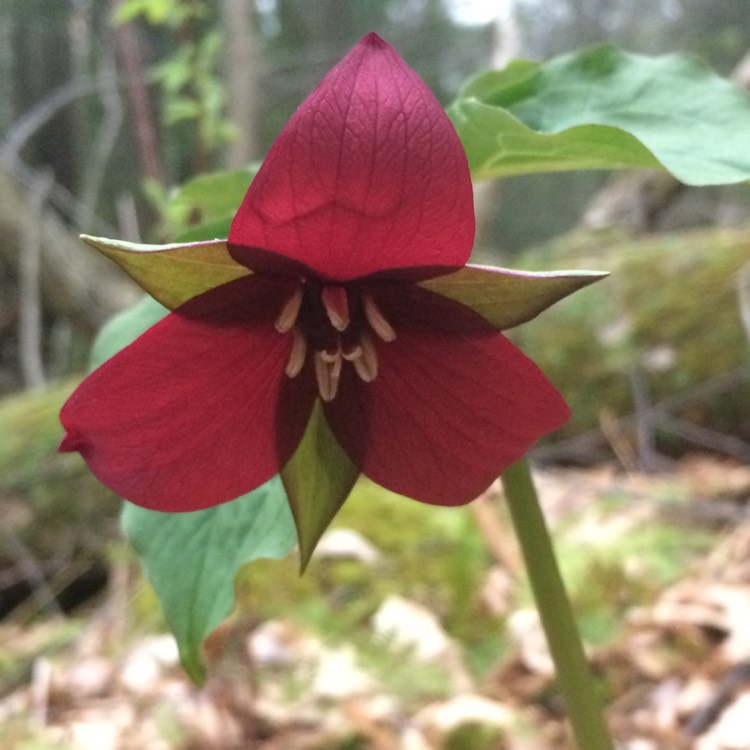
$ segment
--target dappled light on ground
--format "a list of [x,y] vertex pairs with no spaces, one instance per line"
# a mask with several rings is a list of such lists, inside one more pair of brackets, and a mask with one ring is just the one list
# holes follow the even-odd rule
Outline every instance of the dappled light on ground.
[[[56,747],[67,750],[320,749],[477,748],[537,749],[570,748],[547,650],[496,490],[475,506],[437,516],[364,484],[315,557],[304,580],[296,577],[295,560],[259,562],[243,571],[238,580],[239,612],[205,642],[209,679],[198,689],[184,675],[172,636],[161,634],[151,593],[127,555],[114,556],[106,593],[71,617],[39,616],[21,623],[9,616],[0,627],[0,738],[9,750]],[[750,526],[743,507],[750,495],[750,468],[701,455],[683,458],[671,471],[653,475],[627,474],[612,466],[538,472],[538,480],[584,638],[602,690],[607,697],[609,724],[623,747],[650,750],[733,750],[750,745],[745,715],[750,699],[750,564]],[[370,516],[373,504],[401,530],[396,544]]]

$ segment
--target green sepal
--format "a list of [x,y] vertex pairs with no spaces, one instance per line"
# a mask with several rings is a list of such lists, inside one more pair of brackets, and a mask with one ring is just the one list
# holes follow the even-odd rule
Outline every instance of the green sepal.
[[741,87],[716,75],[699,60],[677,54],[654,57],[626,53],[610,45],[599,45],[542,62],[514,61],[506,69],[483,72],[468,81],[448,110],[464,146],[475,180],[546,171],[643,167],[666,169],[687,185],[731,184],[750,179],[750,100]]
[[161,245],[140,244],[82,235],[82,240],[102,253],[122,268],[132,279],[152,297],[169,309],[174,309],[189,299],[213,288],[251,273],[249,269],[237,263],[230,255],[225,240],[217,240]]
[[281,477],[285,488],[296,526],[300,555],[300,570],[304,572],[319,540],[349,495],[356,482],[360,472],[340,445],[332,432],[324,413],[322,403],[317,400],[301,442],[294,454],[281,471]]
[[586,286],[607,276],[607,273],[592,271],[525,272],[497,268],[470,265],[450,274],[420,282],[420,286],[471,308],[499,330],[504,330],[527,322],[561,299]]

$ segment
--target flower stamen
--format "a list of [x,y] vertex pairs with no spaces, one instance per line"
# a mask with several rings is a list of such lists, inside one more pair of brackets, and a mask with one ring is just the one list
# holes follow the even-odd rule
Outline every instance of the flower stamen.
[[280,333],[285,333],[291,330],[295,325],[301,306],[303,299],[303,292],[301,286],[297,286],[291,296],[284,305],[275,323],[275,329]]
[[352,362],[356,360],[362,356],[362,348],[360,345],[356,345],[347,350],[342,351],[342,355],[343,359],[347,361]]
[[316,378],[321,399],[324,401],[329,402],[335,398],[338,388],[342,365],[342,359],[340,349],[334,352],[324,351],[317,351],[314,358]]
[[388,342],[395,340],[396,334],[393,328],[384,316],[382,312],[375,302],[371,294],[367,293],[362,295],[362,300],[365,316],[370,326],[373,330],[383,341]]
[[378,360],[375,346],[371,338],[367,335],[363,333],[358,349],[361,351],[359,356],[351,360],[356,372],[363,381],[367,383],[371,382],[376,378],[378,370]]
[[334,349],[332,350],[323,350],[319,352],[321,359],[325,362],[329,364],[333,364],[337,362],[340,364],[341,354],[341,349]]
[[377,341],[390,342],[396,339],[395,331],[370,293],[349,290],[346,286],[333,284],[325,286],[314,283],[304,282],[299,284],[284,304],[275,323],[276,330],[282,333],[291,333],[293,337],[284,374],[291,378],[297,377],[304,369],[308,351],[313,352],[313,365],[320,398],[325,402],[332,402],[337,394],[344,363],[349,362],[362,382],[369,383],[377,378],[379,366]]
[[307,342],[303,334],[295,327],[292,332],[293,334],[293,341],[288,362],[285,369],[285,373],[288,377],[293,378],[297,376],[301,371],[304,365],[307,351]]
[[321,298],[329,320],[334,329],[340,332],[345,331],[350,322],[350,316],[348,299],[346,289],[341,286],[327,286],[322,289]]

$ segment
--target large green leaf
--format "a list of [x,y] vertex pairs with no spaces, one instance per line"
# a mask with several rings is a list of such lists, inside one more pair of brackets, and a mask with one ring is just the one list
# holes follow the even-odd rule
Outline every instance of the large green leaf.
[[736,183],[750,178],[750,99],[739,87],[717,76],[697,60],[679,55],[652,57],[628,54],[610,46],[598,46],[540,63],[516,61],[503,70],[485,72],[467,82],[449,111],[467,152],[474,178],[480,179],[535,172],[578,169],[641,167],[665,168],[684,183],[698,185]]
[[169,310],[150,297],[144,296],[141,300],[131,307],[108,320],[99,332],[94,343],[89,359],[92,368],[97,367],[133,341],[141,334],[168,314]]
[[[197,176],[181,186],[172,198],[172,204],[185,210],[188,215],[192,226],[205,227],[221,220],[231,220],[240,204],[251,182],[256,170],[256,168],[227,172],[219,172]],[[205,233],[201,239],[208,239]],[[226,234],[211,236],[226,236]]]
[[279,558],[288,554],[296,542],[295,527],[280,479],[276,477],[254,491],[229,503],[191,513],[171,514],[155,512],[126,502],[122,518],[124,532],[136,550],[162,606],[168,623],[177,640],[183,665],[194,681],[201,684],[206,673],[200,655],[202,641],[232,612],[234,605],[234,578],[239,568],[248,561],[262,557]]
[[[192,678],[199,683],[204,679],[204,669],[200,655],[201,642],[232,612],[234,605],[234,579],[241,564],[260,557],[282,557],[288,554],[296,543],[295,525],[281,481],[276,477],[254,491],[231,502],[193,513],[176,514],[158,513],[126,502],[122,518],[124,532],[136,550],[177,640],[183,665]],[[92,364],[97,365],[110,357],[167,314],[168,310],[147,296],[135,306],[112,319],[102,330],[92,352]]]

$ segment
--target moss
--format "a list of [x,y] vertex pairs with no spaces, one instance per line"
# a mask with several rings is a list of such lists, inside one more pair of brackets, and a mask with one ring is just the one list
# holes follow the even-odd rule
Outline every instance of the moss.
[[0,499],[6,518],[17,518],[8,526],[35,555],[42,559],[69,549],[72,556],[77,549],[89,549],[94,557],[103,555],[107,540],[115,538],[119,501],[92,476],[78,454],[59,454],[56,450],[63,433],[58,418],[60,407],[74,387],[73,383],[64,383],[42,390],[23,393],[0,401],[0,488]]
[[[442,615],[463,609],[470,618],[472,605],[469,593],[486,566],[487,554],[473,526],[473,521],[465,509],[430,507],[399,497],[367,481],[361,481],[335,521],[337,526],[360,529],[383,554],[383,562],[374,568],[346,560],[315,560],[304,578],[298,579],[295,560],[282,562],[281,582],[277,580],[277,596],[298,598],[310,593],[308,581],[315,581],[315,589],[322,588],[329,606],[356,612],[360,622],[370,616],[397,580],[411,596]],[[246,592],[249,602],[257,605],[262,595],[256,587]]]
[[[463,642],[470,655],[468,660],[479,670],[485,669],[501,645],[497,637],[498,621],[483,610],[478,600],[478,592],[490,561],[488,553],[469,510],[465,508],[438,508],[397,496],[366,480],[361,480],[335,520],[335,526],[359,530],[382,552],[382,561],[372,567],[350,560],[325,560],[314,558],[304,577],[299,577],[296,558],[280,561],[257,561],[244,567],[237,579],[236,590],[240,612],[262,617],[291,617],[332,640],[356,637],[357,632],[369,632],[369,620],[387,596],[395,592],[422,603],[439,617],[449,634]],[[476,659],[471,656],[475,647],[480,653]]]
[[475,723],[467,723],[452,731],[443,744],[444,750],[494,750],[501,746],[503,733],[499,728]]
[[[741,322],[735,284],[736,275],[749,260],[750,230],[707,230],[631,239],[611,233],[569,236],[526,255],[517,265],[526,268],[586,267],[612,271],[610,277],[580,292],[514,333],[514,339],[539,365],[565,395],[573,410],[574,418],[557,436],[565,438],[597,426],[604,407],[618,417],[633,413],[633,397],[627,372],[636,366],[642,370],[653,404],[748,365],[749,344]],[[736,405],[750,397],[750,378],[743,384],[692,401],[676,415],[695,424],[750,441],[750,417]],[[658,351],[670,353],[672,361],[659,368],[649,357]]]

